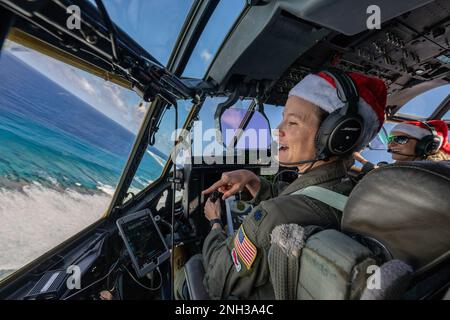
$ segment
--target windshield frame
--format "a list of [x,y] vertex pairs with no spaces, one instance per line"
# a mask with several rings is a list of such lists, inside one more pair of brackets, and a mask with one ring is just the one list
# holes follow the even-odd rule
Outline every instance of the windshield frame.
[[191,7],[190,11],[187,15],[183,25],[175,42],[166,67],[177,76],[181,76],[189,61],[200,38],[215,10],[220,0],[196,0]]
[[[161,101],[158,97],[151,105],[146,115],[133,148],[121,177],[109,209],[105,215],[107,216],[111,214],[115,208],[125,209],[129,206],[134,204],[144,198],[147,193],[156,186],[166,181],[172,167],[172,155],[170,154],[161,172],[159,177],[132,197],[131,199],[125,200],[131,183],[135,177],[148,145],[150,130],[149,126],[155,112],[159,108],[167,108],[167,104]],[[198,114],[204,101],[204,98],[196,103],[194,101],[190,111],[182,127],[182,132],[189,131],[191,125]],[[180,140],[178,135],[175,141]]]

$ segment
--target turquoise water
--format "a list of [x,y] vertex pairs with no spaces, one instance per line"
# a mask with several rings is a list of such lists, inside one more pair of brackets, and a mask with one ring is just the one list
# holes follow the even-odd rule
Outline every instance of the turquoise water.
[[3,112],[0,116],[0,173],[4,181],[17,182],[35,182],[52,187],[60,186],[62,188],[72,187],[90,189],[96,189],[99,183],[114,186],[117,180],[125,160],[118,156],[90,145],[83,141],[60,130],[47,128],[30,119],[25,120],[16,114]]
[[[36,183],[59,190],[70,188],[85,192],[102,190],[105,185],[111,189],[116,186],[135,137],[133,134],[51,81],[10,54],[4,54],[0,61],[0,187],[12,187],[17,184]],[[141,189],[150,181],[154,180],[160,171],[160,166],[155,162],[146,166],[147,170],[140,170],[140,179],[135,179],[133,187]]]

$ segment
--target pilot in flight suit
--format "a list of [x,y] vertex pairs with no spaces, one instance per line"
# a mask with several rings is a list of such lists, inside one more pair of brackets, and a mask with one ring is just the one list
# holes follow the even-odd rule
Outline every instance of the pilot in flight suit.
[[[352,164],[351,153],[332,157],[325,161],[316,160],[300,164],[301,160],[317,157],[315,148],[318,129],[329,114],[343,107],[343,103],[336,91],[335,79],[324,72],[317,74],[311,74],[306,77],[291,90],[283,115],[283,120],[279,127],[280,163],[284,162],[298,167],[300,174],[298,178],[278,194],[267,180],[259,177],[259,189],[253,193],[253,209],[233,235],[227,237],[220,225],[214,225],[204,242],[202,253],[202,259],[205,272],[203,283],[211,299],[245,298],[250,299],[274,299],[274,292],[271,282],[268,264],[268,251],[270,247],[270,236],[273,229],[278,225],[294,223],[304,226],[312,225],[327,228],[339,228],[342,213],[324,203],[306,196],[292,193],[309,186],[320,186],[345,195],[351,192],[353,184],[346,174]],[[354,73],[348,73],[359,93],[358,111],[364,122],[359,147],[366,146],[376,135],[384,122],[384,111],[386,104],[386,87],[381,80]],[[205,215],[209,221],[214,221],[221,216],[220,209],[212,210],[212,203],[205,206]],[[179,292],[180,285],[175,284]]]
[[204,243],[202,255],[205,270],[204,285],[212,299],[223,299],[233,297],[238,297],[252,299],[275,299],[270,279],[267,257],[270,246],[270,234],[277,225],[292,223],[303,225],[314,225],[326,228],[338,228],[341,216],[341,212],[317,200],[301,195],[289,195],[293,192],[309,186],[320,186],[348,196],[353,186],[347,175],[348,166],[344,160],[338,160],[316,168],[301,176],[288,186],[278,195],[267,180],[261,178],[261,188],[253,202],[256,205],[233,237],[228,237],[220,228],[211,230]]

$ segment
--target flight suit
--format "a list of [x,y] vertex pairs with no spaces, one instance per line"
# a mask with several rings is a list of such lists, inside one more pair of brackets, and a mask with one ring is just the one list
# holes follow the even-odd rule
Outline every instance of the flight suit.
[[301,195],[290,195],[291,193],[309,186],[320,186],[348,196],[354,185],[347,176],[348,161],[338,160],[318,167],[302,175],[288,186],[279,195],[268,181],[262,178],[260,190],[253,200],[254,208],[233,236],[228,236],[220,229],[211,230],[204,242],[202,254],[205,271],[204,285],[211,299],[228,299],[233,298],[256,299],[274,299],[274,293],[270,278],[268,262],[268,253],[270,246],[270,234],[277,225],[294,223],[305,226],[310,225],[321,226],[327,228],[339,228],[342,213],[335,209],[317,200]]

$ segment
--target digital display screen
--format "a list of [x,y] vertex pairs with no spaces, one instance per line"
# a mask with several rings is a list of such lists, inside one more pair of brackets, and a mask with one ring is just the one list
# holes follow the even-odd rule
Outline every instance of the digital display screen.
[[141,217],[123,224],[123,230],[130,248],[137,261],[139,269],[141,269],[148,264],[152,262],[157,263],[157,261],[152,261],[167,250],[152,220],[151,216],[148,214]]

